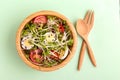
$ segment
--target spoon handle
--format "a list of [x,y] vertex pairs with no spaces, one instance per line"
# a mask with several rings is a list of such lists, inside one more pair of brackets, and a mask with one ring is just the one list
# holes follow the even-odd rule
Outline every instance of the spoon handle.
[[79,56],[78,65],[78,70],[80,70],[82,65],[83,60],[85,52],[86,44],[84,40],[83,39],[82,44]]
[[84,39],[86,43],[89,56],[92,63],[96,68],[96,62],[95,58],[93,54],[93,52],[88,41],[87,37],[85,38]]

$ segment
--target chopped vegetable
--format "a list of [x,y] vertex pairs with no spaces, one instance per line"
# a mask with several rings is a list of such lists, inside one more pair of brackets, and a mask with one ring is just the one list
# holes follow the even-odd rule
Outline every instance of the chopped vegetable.
[[34,23],[38,23],[36,24],[40,23],[44,23],[43,24],[47,22],[46,16],[38,16],[34,19]]
[[59,27],[59,31],[63,33],[64,32],[64,28],[61,24]]
[[42,53],[42,49],[38,49],[30,51],[30,58],[32,62],[37,63],[41,63],[41,62],[43,59]]
[[25,51],[25,57],[33,63],[33,64],[45,67],[49,67],[57,65],[61,63],[69,54],[71,52],[70,49],[72,47],[73,43],[73,37],[70,30],[68,25],[66,21],[59,18],[59,17],[48,15],[39,15],[26,24],[23,30],[22,29],[21,38],[21,48],[22,46],[24,53]]

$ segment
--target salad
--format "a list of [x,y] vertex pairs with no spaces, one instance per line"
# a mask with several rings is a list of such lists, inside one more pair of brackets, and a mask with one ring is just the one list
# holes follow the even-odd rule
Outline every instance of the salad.
[[31,62],[36,65],[45,67],[49,67],[54,66],[59,64],[64,60],[66,59],[69,54],[70,52],[71,54],[71,49],[73,45],[73,37],[68,25],[66,21],[58,17],[50,15],[40,15],[36,17],[28,22],[24,27],[21,33],[21,42],[20,40],[21,47],[24,52],[25,57]]

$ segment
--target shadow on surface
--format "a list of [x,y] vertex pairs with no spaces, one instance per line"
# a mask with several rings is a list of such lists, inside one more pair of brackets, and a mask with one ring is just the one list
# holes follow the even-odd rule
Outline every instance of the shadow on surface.
[[[7,64],[8,62],[7,66],[9,63],[9,68],[16,72],[25,73],[29,73],[30,71],[31,70],[33,70],[31,68],[25,64],[19,56],[17,51],[16,48],[16,40],[15,42],[16,38],[16,33],[20,23],[22,22],[19,21],[19,17],[15,22],[15,19],[11,19],[14,20],[10,22],[12,23],[8,26],[10,27],[7,33],[9,34],[5,37],[7,37],[6,41],[6,45],[5,45],[7,49],[7,51],[6,58],[7,56],[6,60],[8,61]],[[32,72],[34,71],[31,71],[31,73]]]

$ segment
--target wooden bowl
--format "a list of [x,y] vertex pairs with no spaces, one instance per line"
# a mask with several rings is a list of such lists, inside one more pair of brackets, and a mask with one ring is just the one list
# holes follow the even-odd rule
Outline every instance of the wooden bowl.
[[[69,22],[68,18],[65,17],[65,16],[53,11],[45,11],[47,10],[43,11],[37,12],[27,17],[21,24],[18,29],[16,37],[16,45],[18,53],[24,62],[31,67],[37,70],[44,71],[52,71],[60,68],[67,64],[71,59],[73,57],[76,50],[77,44],[77,35],[74,27],[70,21]],[[59,64],[55,66],[50,67],[46,68],[48,67],[44,67],[38,66],[29,61],[25,56],[20,44],[20,38],[21,32],[26,24],[31,20],[37,16],[40,15],[50,15],[55,16],[67,21],[67,25],[68,24],[70,29],[72,33],[74,42],[72,47],[71,50],[71,54],[70,52],[66,59]]]

